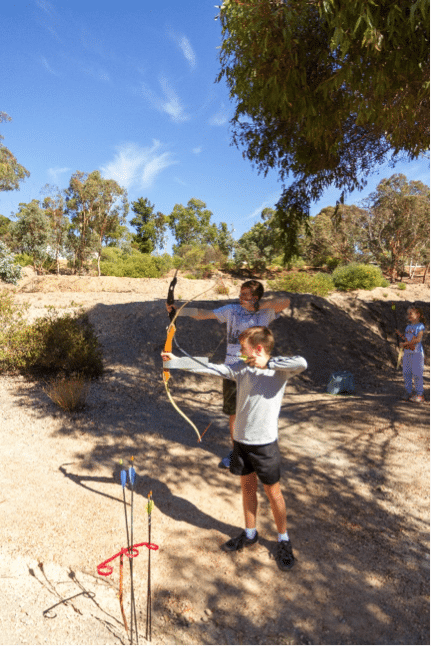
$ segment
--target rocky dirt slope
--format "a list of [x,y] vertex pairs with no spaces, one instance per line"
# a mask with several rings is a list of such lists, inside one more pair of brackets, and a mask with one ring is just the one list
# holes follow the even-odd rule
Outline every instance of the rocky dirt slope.
[[[152,539],[160,548],[152,554],[153,608],[153,644],[429,644],[429,404],[419,406],[400,401],[402,375],[395,370],[396,346],[392,328],[405,326],[405,310],[410,302],[423,304],[429,324],[429,291],[419,284],[403,292],[393,287],[324,298],[293,294],[291,306],[274,324],[278,353],[299,353],[307,358],[310,370],[287,386],[280,422],[280,442],[283,464],[282,484],[288,507],[288,525],[298,562],[290,573],[279,572],[273,558],[276,533],[264,496],[260,495],[259,543],[247,553],[225,555],[218,547],[243,526],[238,480],[216,466],[229,447],[226,418],[220,412],[220,382],[175,373],[171,390],[175,399],[202,431],[212,422],[201,444],[167,400],[160,377],[160,354],[167,322],[164,305],[169,279],[159,280],[27,276],[19,285],[15,298],[30,304],[29,317],[41,316],[50,305],[65,313],[83,305],[94,324],[104,349],[105,378],[91,385],[86,410],[73,414],[62,413],[44,394],[43,384],[10,377],[0,378],[0,442],[2,457],[0,508],[0,644],[128,644],[118,601],[119,570],[117,558],[111,578],[99,577],[96,565],[118,552],[126,542],[118,460],[134,457],[138,475],[134,530],[138,542],[147,540],[146,498],[151,489],[155,504]],[[215,322],[197,322],[182,317],[178,326],[179,343],[194,354],[223,359],[224,329]],[[147,550],[135,559],[135,587],[141,643],[145,643]],[[324,392],[331,371],[342,368],[353,371],[358,391],[354,397],[331,397]],[[177,297],[188,298],[211,286],[211,281],[178,281]],[[217,307],[227,300],[210,291],[198,300],[199,307]],[[240,284],[227,281],[230,299],[236,298]],[[125,606],[128,614],[129,577],[125,572]],[[426,398],[429,403],[429,366],[425,374]]]

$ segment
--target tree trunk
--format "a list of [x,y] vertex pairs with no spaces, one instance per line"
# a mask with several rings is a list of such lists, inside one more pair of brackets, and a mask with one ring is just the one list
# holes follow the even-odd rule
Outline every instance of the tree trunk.
[[423,283],[424,285],[426,281],[426,277],[430,267],[430,263],[428,263],[425,268],[425,271],[423,277]]

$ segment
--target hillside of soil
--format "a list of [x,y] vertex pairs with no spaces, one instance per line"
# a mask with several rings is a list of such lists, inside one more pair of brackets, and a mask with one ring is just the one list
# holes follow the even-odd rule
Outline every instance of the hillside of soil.
[[[288,509],[288,525],[297,561],[290,573],[278,571],[273,556],[277,533],[262,490],[259,494],[259,542],[248,551],[227,556],[219,546],[243,527],[239,480],[217,465],[230,448],[227,419],[221,412],[221,383],[217,380],[177,372],[172,376],[171,395],[202,432],[211,423],[200,445],[193,430],[169,404],[161,379],[161,351],[168,321],[164,304],[170,279],[145,279],[38,276],[29,271],[14,290],[17,301],[29,304],[28,320],[44,315],[50,306],[63,313],[82,308],[87,311],[103,347],[105,376],[90,385],[86,409],[68,415],[46,396],[43,383],[7,376],[0,377],[0,443],[4,468],[0,474],[0,644],[129,644],[118,601],[119,559],[114,559],[112,576],[100,577],[96,567],[126,545],[123,502],[119,475],[121,459],[127,466],[132,455],[138,476],[135,503],[135,542],[148,541],[147,494],[152,491],[155,507],[152,517],[152,541],[160,547],[151,554],[153,611],[152,642],[156,644],[429,644],[429,339],[426,335],[425,405],[401,401],[403,382],[401,369],[396,370],[397,350],[394,328],[404,329],[408,304],[422,306],[429,327],[429,287],[414,283],[401,292],[396,286],[323,297],[291,293],[291,304],[271,326],[276,338],[276,354],[300,354],[307,359],[309,370],[288,384],[280,418],[280,446],[282,457],[282,486]],[[226,330],[215,321],[178,320],[177,342],[188,352],[222,362]],[[175,294],[180,302],[200,294],[193,305],[213,309],[237,298],[241,282],[223,278],[230,294],[219,296],[212,281],[179,279]],[[141,643],[145,643],[148,550],[144,546],[134,561],[134,584]],[[357,390],[353,397],[326,395],[326,386],[333,371],[343,369],[353,373]],[[129,618],[130,579],[128,564],[124,571],[124,607]],[[277,298],[281,293],[267,293],[264,298]]]

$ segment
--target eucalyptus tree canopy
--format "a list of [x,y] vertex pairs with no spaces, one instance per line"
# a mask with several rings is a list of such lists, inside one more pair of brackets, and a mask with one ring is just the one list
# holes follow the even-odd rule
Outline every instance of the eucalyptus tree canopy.
[[430,220],[429,216],[430,202],[430,188],[419,181],[408,181],[404,174],[394,174],[388,179],[382,180],[378,185],[375,192],[371,193],[364,202],[365,210],[361,209],[361,215],[358,219],[358,223],[365,233],[369,250],[380,264],[389,271],[392,280],[396,279],[397,271],[409,258],[424,259],[429,263]]
[[221,69],[217,81],[225,79],[236,107],[232,121],[233,142],[244,150],[243,156],[253,162],[261,173],[276,168],[283,185],[283,193],[277,205],[277,214],[287,255],[294,253],[301,223],[307,224],[311,202],[318,200],[326,188],[332,185],[339,189],[343,202],[345,192],[365,188],[367,175],[390,156],[392,163],[402,155],[412,160],[429,147],[429,0],[295,0],[225,0],[221,7],[222,41],[220,56]]
[[[0,134],[0,191],[17,190],[19,189],[20,182],[24,181],[26,177],[30,176],[29,171],[19,164],[15,156],[11,152],[10,150],[3,145],[2,140],[5,138]],[[0,111],[0,123],[4,121],[9,121],[12,119],[5,113]]]
[[151,253],[157,248],[163,248],[165,241],[166,217],[160,212],[154,213],[155,204],[151,204],[150,199],[141,197],[136,201],[132,202],[132,211],[135,215],[130,221],[131,225],[136,228],[137,232],[133,237],[134,242],[138,243],[139,249],[142,253]]
[[99,171],[88,173],[78,171],[71,176],[69,187],[65,190],[66,200],[66,212],[70,218],[72,226],[68,236],[70,246],[74,248],[74,252],[78,261],[78,266],[81,271],[85,261],[90,257],[92,253],[96,253],[98,258],[98,268],[100,276],[100,257],[103,243],[108,241],[113,233],[124,223],[128,210],[127,193],[126,189],[119,186],[114,180],[102,178]]

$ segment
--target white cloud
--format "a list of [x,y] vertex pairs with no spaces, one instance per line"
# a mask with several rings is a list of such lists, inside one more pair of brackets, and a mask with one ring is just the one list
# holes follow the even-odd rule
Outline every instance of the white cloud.
[[59,24],[59,16],[53,5],[48,2],[44,0],[36,0],[35,4],[36,4],[39,9],[45,13],[38,16],[37,19],[40,24],[47,29],[47,30],[58,42],[62,42],[53,24]]
[[192,69],[196,68],[197,62],[196,56],[190,42],[186,36],[177,34],[173,31],[169,31],[170,36],[181,50],[184,56]]
[[167,113],[171,117],[173,121],[177,123],[185,121],[190,118],[185,112],[176,93],[165,78],[161,78],[160,83],[165,96],[165,100],[161,102],[161,109]]
[[48,169],[48,173],[51,178],[53,182],[57,183],[59,180],[59,176],[71,170],[71,169],[67,167],[62,167],[64,168],[50,168]]
[[275,204],[278,200],[280,196],[280,193],[273,193],[267,197],[254,211],[242,220],[248,220],[253,219],[259,216],[259,220],[262,210],[267,207],[274,208]]
[[178,96],[166,78],[162,77],[159,82],[163,91],[164,96],[160,97],[145,84],[142,84],[142,92],[145,98],[149,100],[152,105],[158,110],[167,114],[176,123],[180,123],[189,120],[190,116],[185,111]]
[[203,149],[202,146],[199,146],[192,149],[192,151],[193,153],[197,155],[201,153]]
[[36,5],[41,9],[51,16],[55,14],[55,11],[54,6],[45,0],[36,0]]
[[224,105],[222,105],[219,111],[209,119],[209,124],[212,126],[222,126],[228,123],[229,117],[227,112],[224,107]]
[[122,186],[128,189],[134,186],[144,189],[149,188],[154,182],[157,176],[166,168],[178,162],[173,159],[172,153],[168,152],[162,152],[162,144],[154,139],[151,147],[142,147],[133,143],[128,143],[117,147],[117,152],[113,160],[105,166],[101,167],[102,174],[106,178],[114,179]]
[[196,67],[196,58],[195,54],[187,37],[183,36],[179,39],[179,45],[185,57],[189,64],[192,69]]
[[40,59],[40,60],[42,64],[48,72],[56,76],[59,76],[59,74],[52,69],[47,60],[45,57],[41,56]]

